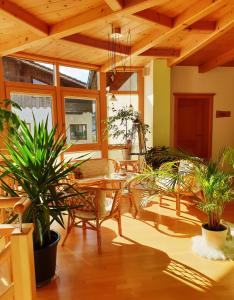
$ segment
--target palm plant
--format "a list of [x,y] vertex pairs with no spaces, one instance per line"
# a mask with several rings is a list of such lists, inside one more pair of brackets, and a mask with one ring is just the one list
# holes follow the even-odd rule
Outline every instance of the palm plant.
[[[2,188],[9,194],[13,196],[20,196],[25,195],[30,198],[31,204],[25,212],[23,216],[23,222],[27,223],[31,222],[34,223],[34,247],[37,249],[43,247],[50,241],[51,237],[50,227],[53,221],[57,221],[64,228],[63,212],[69,208],[67,199],[76,193],[75,189],[67,183],[62,184],[61,181],[65,179],[68,174],[77,168],[78,164],[71,165],[70,161],[64,161],[61,156],[67,148],[65,139],[62,134],[58,134],[55,126],[49,133],[48,128],[48,119],[38,124],[34,121],[34,129],[32,134],[24,121],[18,120],[20,127],[17,135],[10,131],[6,139],[6,145],[9,155],[5,155],[1,154],[4,163],[2,166],[3,171],[0,177],[2,184]],[[11,177],[21,188],[21,192],[10,186],[4,179],[5,175]]]
[[220,223],[223,211],[226,203],[232,200],[234,196],[233,183],[233,174],[222,169],[219,162],[222,162],[225,156],[226,151],[222,151],[222,152],[217,160],[211,160],[206,163],[202,164],[195,164],[195,174],[197,182],[201,189],[202,193],[202,197],[198,203],[198,208],[206,214],[208,218],[207,229],[217,231],[221,228]]
[[[233,148],[229,147],[221,150],[216,160],[203,161],[199,159],[187,156],[186,159],[186,170],[180,170],[179,164],[179,160],[164,163],[159,169],[153,169],[152,167],[148,167],[142,174],[138,175],[139,179],[144,181],[151,185],[156,191],[162,191],[171,192],[176,191],[178,185],[184,189],[194,194],[194,198],[197,203],[197,207],[208,216],[207,229],[217,231],[221,229],[220,223],[225,204],[230,201],[234,200],[233,180],[234,174],[231,172],[224,170],[223,165],[224,161],[228,162],[233,166]],[[190,186],[190,180],[191,176],[194,176],[194,180],[197,188],[200,188],[201,192],[200,194],[193,192],[192,186]]]

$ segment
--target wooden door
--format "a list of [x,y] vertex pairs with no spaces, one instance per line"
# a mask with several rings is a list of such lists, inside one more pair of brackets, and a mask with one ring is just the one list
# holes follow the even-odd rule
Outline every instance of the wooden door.
[[213,94],[175,94],[175,136],[174,143],[175,147],[180,148],[195,156],[205,158],[209,158],[211,154],[212,140],[212,126],[213,104]]

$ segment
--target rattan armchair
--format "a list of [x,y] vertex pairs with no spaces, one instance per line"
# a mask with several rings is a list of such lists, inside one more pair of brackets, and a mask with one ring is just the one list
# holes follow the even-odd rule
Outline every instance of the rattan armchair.
[[70,200],[71,204],[76,205],[80,205],[80,208],[70,209],[68,213],[68,222],[66,232],[66,234],[62,243],[62,247],[64,245],[73,227],[81,228],[84,230],[88,229],[95,230],[97,234],[98,253],[102,255],[102,250],[101,227],[102,223],[106,220],[112,218],[116,220],[118,224],[118,231],[120,236],[122,235],[121,218],[119,203],[119,188],[109,188],[103,182],[103,185],[96,186],[80,187],[77,191],[77,195],[73,196]]

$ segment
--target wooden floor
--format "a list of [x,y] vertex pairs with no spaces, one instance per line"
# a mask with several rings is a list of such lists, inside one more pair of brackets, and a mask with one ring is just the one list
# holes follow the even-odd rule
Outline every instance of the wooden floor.
[[[103,255],[99,257],[97,253],[95,232],[88,231],[84,238],[80,229],[74,229],[63,248],[59,246],[56,278],[49,284],[37,290],[37,300],[73,300],[80,299],[85,300],[94,299],[98,300],[115,299],[127,300],[138,299],[180,300],[185,299],[191,300],[195,299],[200,300],[234,299],[234,261],[211,261],[197,256],[191,249],[191,237],[200,234],[200,219],[204,218],[194,207],[183,205],[181,210],[185,211],[180,218],[175,216],[174,203],[165,200],[166,208],[160,208],[156,200],[142,210],[140,219],[133,219],[129,213],[124,213],[122,218],[124,238],[117,237],[117,225],[114,221],[110,220],[103,224],[102,230],[103,244]],[[225,219],[234,223],[234,205],[226,207]]]

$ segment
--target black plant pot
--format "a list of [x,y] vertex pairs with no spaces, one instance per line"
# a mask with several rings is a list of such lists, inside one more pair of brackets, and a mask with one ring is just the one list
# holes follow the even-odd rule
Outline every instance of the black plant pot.
[[60,235],[56,232],[55,231],[51,231],[51,241],[49,245],[41,249],[35,249],[34,252],[35,271],[36,279],[36,283],[37,287],[43,286],[43,285],[47,283],[54,277],[55,273],[56,266],[57,248],[58,243],[60,239]]

